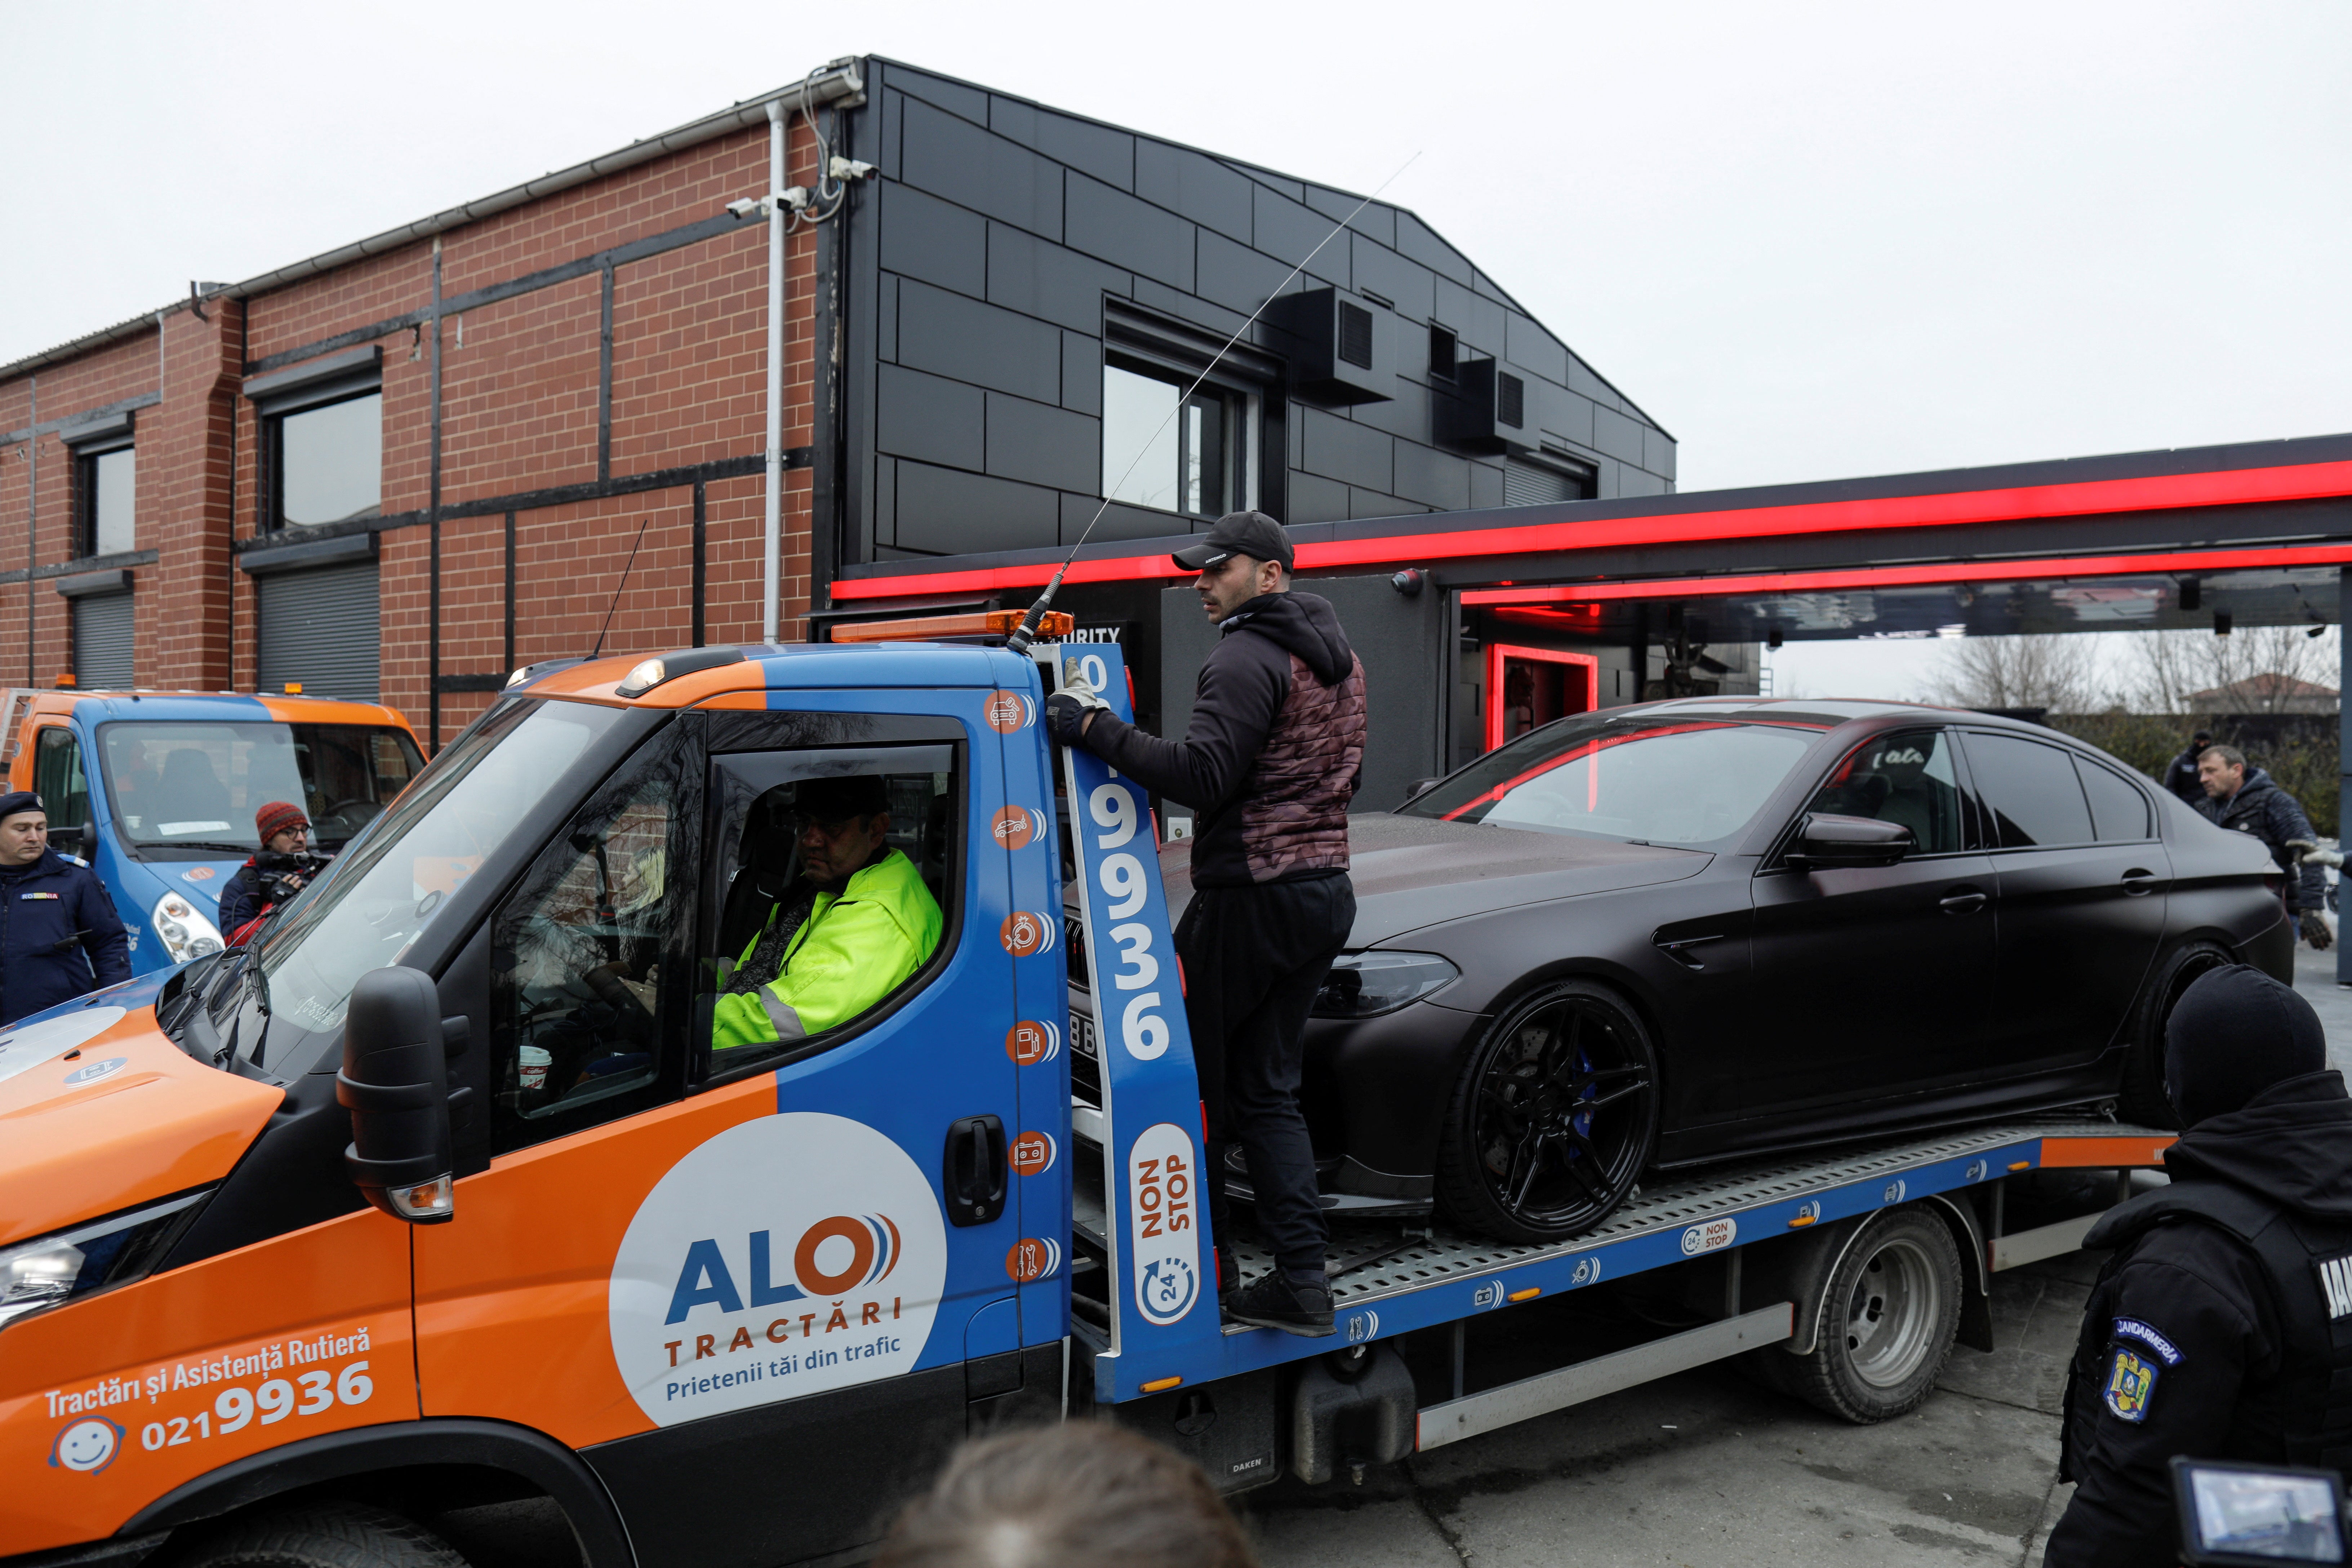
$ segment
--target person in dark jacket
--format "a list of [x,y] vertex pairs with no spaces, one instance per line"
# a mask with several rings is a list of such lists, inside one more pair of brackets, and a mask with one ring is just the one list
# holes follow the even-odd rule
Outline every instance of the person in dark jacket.
[[2189,746],[2168,764],[2162,779],[2163,786],[2192,806],[2199,806],[2207,798],[2199,773],[2199,761],[2212,739],[2209,732],[2200,731],[2193,733]]
[[2326,950],[2332,937],[2321,912],[2326,907],[2326,882],[2321,866],[2303,863],[2300,846],[2315,840],[2315,834],[2300,805],[2261,768],[2249,770],[2243,753],[2228,744],[2207,747],[2198,765],[2205,797],[2197,809],[2220,826],[2258,837],[2268,847],[2275,864],[2287,874],[2286,908],[2299,936],[2316,950]]
[[2249,966],[2232,965],[2204,974],[2184,993],[2166,1027],[2166,1089],[2186,1131],[2163,1157],[2171,1184],[2110,1210],[2085,1237],[2089,1248],[2113,1248],[2088,1302],[2065,1393],[2060,1476],[2078,1488],[2046,1546],[2046,1568],[2148,1568],[2179,1562],[2168,1465],[2173,1456],[2341,1468],[2352,1458],[2352,1106],[2340,1073],[2327,1069],[2323,1027],[2310,1005],[2290,988]]
[[27,791],[0,795],[0,1026],[131,978],[128,934],[100,879],[86,866],[66,859],[48,848],[47,816],[39,796]]
[[1181,742],[1152,737],[1066,692],[1048,700],[1048,729],[1058,742],[1080,744],[1131,779],[1199,813],[1191,851],[1193,894],[1175,933],[1207,1120],[1209,1192],[1221,1292],[1235,1288],[1223,1180],[1229,1145],[1238,1144],[1249,1176],[1259,1226],[1276,1256],[1276,1269],[1231,1296],[1226,1309],[1234,1320],[1313,1336],[1334,1331],[1327,1270],[1327,1239],[1308,1132],[1297,1103],[1305,1025],[1313,1001],[1354,924],[1346,813],[1356,789],[1368,722],[1363,670],[1327,599],[1289,590],[1292,544],[1280,526],[1260,512],[1224,516],[1201,543],[1177,552],[1221,637],[1201,668],[1188,731]]
[[224,887],[219,900],[219,927],[228,946],[238,946],[250,934],[246,929],[299,893],[325,868],[328,859],[309,851],[310,821],[299,806],[284,802],[268,802],[256,812],[256,826],[262,848],[237,869]]

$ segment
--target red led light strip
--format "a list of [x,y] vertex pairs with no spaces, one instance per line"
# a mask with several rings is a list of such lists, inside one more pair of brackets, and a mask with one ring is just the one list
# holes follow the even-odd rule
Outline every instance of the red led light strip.
[[1597,692],[1599,662],[1596,655],[1497,643],[1490,643],[1486,651],[1486,749],[1491,751],[1503,744],[1506,714],[1501,697],[1505,688],[1504,662],[1507,658],[1563,665],[1580,671],[1580,699],[1565,712],[1591,711],[1600,706]]
[[1991,583],[2175,572],[2352,563],[2352,545],[2332,544],[1958,563],[1902,567],[1829,569],[1821,571],[1468,590],[1461,595],[1464,605],[1523,605],[1651,598],[1831,591],[1841,589],[1959,583]]
[[[1299,544],[1295,563],[1303,569],[1559,552],[1606,547],[1967,524],[2352,496],[2352,461],[1899,497],[1649,515]],[[883,599],[930,594],[983,592],[1042,585],[1052,574],[1052,562],[837,580],[830,590],[835,601]],[[1073,583],[1156,581],[1188,576],[1166,553],[1076,562],[1065,580]]]

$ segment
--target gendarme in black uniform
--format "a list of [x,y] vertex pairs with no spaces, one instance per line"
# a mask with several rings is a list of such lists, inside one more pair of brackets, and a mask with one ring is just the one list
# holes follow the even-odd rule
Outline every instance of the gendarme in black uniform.
[[2174,1456],[2342,1468],[2352,1459],[2352,1104],[2339,1073],[2325,1069],[2325,1037],[2307,1001],[2253,968],[2232,966],[2200,978],[2183,996],[2168,1026],[2167,1086],[2187,1130],[2164,1158],[2172,1184],[2113,1209],[2085,1238],[2090,1248],[2116,1248],[2092,1293],[2068,1382],[2060,1475],[2079,1487],[2047,1545],[2047,1568],[2176,1564],[2179,1555],[2168,1461]]
[[[25,866],[0,865],[0,1027],[131,976],[128,935],[101,881],[92,870],[44,847],[38,858]],[[26,791],[0,795],[0,820],[42,810],[38,797]]]

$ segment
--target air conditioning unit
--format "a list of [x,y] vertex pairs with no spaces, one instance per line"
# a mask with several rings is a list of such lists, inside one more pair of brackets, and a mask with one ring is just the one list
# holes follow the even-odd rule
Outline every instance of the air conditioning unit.
[[1291,394],[1307,401],[1342,405],[1391,400],[1396,372],[1395,318],[1390,310],[1336,287],[1323,287],[1276,299],[1266,312],[1277,350],[1289,359]]
[[1434,436],[1440,444],[1488,454],[1528,450],[1537,445],[1537,435],[1524,377],[1502,368],[1494,358],[1464,356],[1457,361],[1454,394],[1434,398]]

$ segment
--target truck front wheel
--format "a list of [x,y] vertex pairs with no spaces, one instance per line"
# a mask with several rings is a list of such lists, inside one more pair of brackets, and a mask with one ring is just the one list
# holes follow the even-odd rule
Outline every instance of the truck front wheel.
[[173,1568],[467,1568],[466,1561],[443,1540],[397,1513],[361,1504],[342,1503],[308,1506],[244,1518],[204,1537],[192,1550],[169,1558]]

